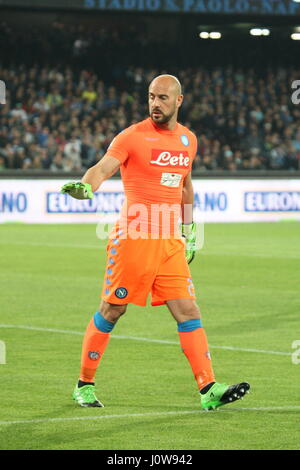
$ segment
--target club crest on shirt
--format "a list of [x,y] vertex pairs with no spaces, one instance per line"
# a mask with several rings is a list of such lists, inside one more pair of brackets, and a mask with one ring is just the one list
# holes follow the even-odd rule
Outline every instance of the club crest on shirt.
[[162,167],[175,167],[188,168],[189,166],[190,160],[188,152],[184,150],[179,151],[173,150],[168,151],[160,149],[152,149],[152,157],[150,161],[150,165],[156,165]]
[[181,141],[184,146],[189,146],[189,141],[188,137],[184,134],[180,136]]

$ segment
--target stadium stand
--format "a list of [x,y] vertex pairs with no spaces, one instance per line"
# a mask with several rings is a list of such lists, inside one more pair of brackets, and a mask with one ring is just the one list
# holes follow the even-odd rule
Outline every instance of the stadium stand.
[[[206,66],[193,64],[188,68],[177,68],[175,58],[168,67],[160,68],[169,51],[160,49],[159,56],[153,57],[154,45],[141,35],[140,29],[131,28],[125,42],[122,29],[99,28],[95,30],[55,23],[49,28],[17,31],[3,22],[0,34],[0,40],[7,45],[1,58],[0,75],[7,88],[7,104],[0,107],[0,170],[11,169],[45,170],[66,172],[86,169],[101,158],[115,135],[123,129],[147,116],[146,92],[149,81],[159,73],[166,72],[178,75],[183,85],[185,98],[179,117],[181,122],[191,128],[199,138],[199,151],[194,163],[194,169],[206,172],[213,170],[287,170],[294,171],[300,169],[300,109],[291,102],[291,82],[300,76],[296,67],[273,64],[258,68],[252,67],[246,60],[243,68],[236,62],[215,66],[213,62]],[[126,54],[121,51],[126,42]]]

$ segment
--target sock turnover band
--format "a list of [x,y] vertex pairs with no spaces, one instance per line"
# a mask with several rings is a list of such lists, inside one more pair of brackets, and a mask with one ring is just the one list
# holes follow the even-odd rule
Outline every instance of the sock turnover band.
[[110,322],[103,317],[100,312],[96,312],[96,313],[93,318],[94,318],[94,323],[97,329],[105,333],[110,333],[114,327],[115,325],[114,323]]
[[202,328],[202,324],[200,319],[196,319],[194,320],[189,320],[184,322],[178,323],[178,332],[188,332],[193,331],[198,328]]

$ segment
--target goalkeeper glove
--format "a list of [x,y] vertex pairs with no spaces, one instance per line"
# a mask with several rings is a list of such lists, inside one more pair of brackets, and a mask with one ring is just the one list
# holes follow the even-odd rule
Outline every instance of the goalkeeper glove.
[[73,197],[77,199],[92,199],[94,196],[91,185],[87,183],[73,182],[69,183],[66,183],[61,189],[61,193],[65,194],[66,193]]
[[193,222],[189,224],[183,224],[181,225],[182,231],[182,235],[185,239],[185,256],[188,263],[189,264],[191,263],[195,256],[196,248],[196,224]]

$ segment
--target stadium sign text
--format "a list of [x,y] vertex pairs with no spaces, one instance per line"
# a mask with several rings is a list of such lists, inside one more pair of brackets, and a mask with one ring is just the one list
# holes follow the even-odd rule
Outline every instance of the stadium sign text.
[[25,193],[23,192],[18,193],[8,192],[0,192],[0,213],[10,213],[17,212],[21,213],[26,211],[27,207],[27,197]]
[[231,14],[256,14],[279,15],[294,15],[300,11],[300,4],[290,0],[84,0],[84,8],[107,10],[127,10],[171,12],[186,13],[208,13]]
[[48,192],[47,195],[46,209],[47,213],[119,213],[121,209],[124,199],[124,192],[100,192],[95,194],[93,199],[85,200],[78,200],[70,197],[69,195],[56,192]]
[[[53,179],[0,179],[0,223],[11,222],[40,223],[99,223],[106,224],[115,223],[123,212],[125,205],[124,185],[120,179],[113,179],[105,181],[100,190],[95,193],[93,199],[87,200],[78,200],[60,192],[61,185],[69,180]],[[300,220],[300,178],[274,179],[212,179],[207,176],[199,180],[193,178],[194,196],[194,217],[196,223],[219,222],[267,222],[285,220]],[[155,168],[161,170],[161,184],[170,188],[178,189],[180,173],[176,171],[176,166],[171,168],[160,166]],[[166,201],[162,200],[159,204],[163,205]]]
[[205,193],[207,192],[199,192],[195,191],[194,196],[194,208],[204,212],[211,211],[226,211],[228,205],[228,201],[227,194],[224,192],[217,193],[215,192]]
[[117,11],[165,12],[168,13],[191,13],[252,15],[280,15],[284,16],[289,15],[293,16],[300,12],[300,3],[292,0],[34,0],[0,0],[1,6],[18,7],[29,8],[33,7],[40,8],[50,8],[76,10],[83,9],[91,9]]
[[247,212],[295,212],[300,211],[300,192],[296,191],[271,191],[269,192],[246,192],[244,195],[244,210]]

